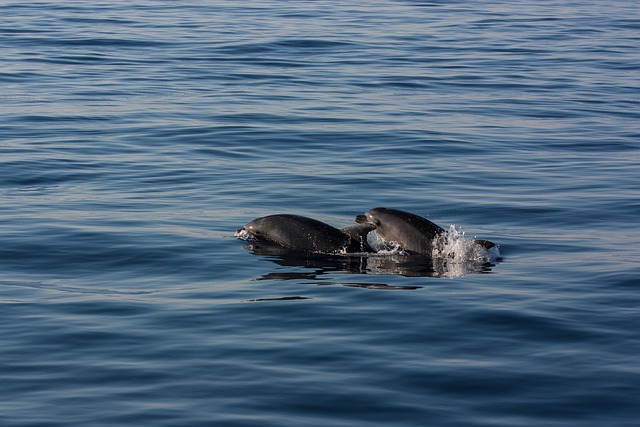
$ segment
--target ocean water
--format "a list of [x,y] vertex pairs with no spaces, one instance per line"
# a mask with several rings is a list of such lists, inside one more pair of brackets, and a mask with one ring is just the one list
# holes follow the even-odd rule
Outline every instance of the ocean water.
[[[61,1],[4,1],[0,6],[0,424],[8,426],[110,426],[637,426],[640,419],[640,70],[639,7],[635,1],[246,1]],[[430,260],[393,254],[364,257],[287,255],[258,249],[234,237],[234,231],[253,218],[278,213],[306,215],[340,227],[353,224],[355,216],[380,205],[423,215],[452,232],[497,242],[502,258],[478,267],[459,260]]]

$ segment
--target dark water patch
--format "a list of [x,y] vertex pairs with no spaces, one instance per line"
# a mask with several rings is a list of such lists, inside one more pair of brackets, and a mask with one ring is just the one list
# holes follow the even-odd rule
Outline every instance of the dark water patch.
[[578,328],[573,327],[572,322],[564,322],[559,319],[555,319],[543,318],[538,316],[506,311],[499,311],[493,310],[485,315],[479,313],[471,314],[470,322],[476,324],[480,324],[490,328],[502,328],[506,329],[499,335],[506,335],[511,333],[528,342],[536,341],[551,342],[559,342],[565,344],[569,342],[577,342],[594,338],[594,336]]
[[345,283],[338,283],[343,286],[361,288],[377,290],[412,290],[421,289],[421,286],[402,286],[390,285],[379,283],[361,283],[343,282]]
[[157,244],[152,247],[139,246],[136,242],[141,238],[122,231],[94,231],[63,227],[37,227],[39,233],[31,237],[25,237],[24,232],[5,235],[3,247],[0,251],[4,268],[17,268],[27,262],[35,271],[47,271],[51,274],[67,276],[85,275],[98,271],[103,273],[122,274],[145,270],[150,273],[174,275],[194,268],[198,269],[199,261],[193,259],[181,247],[180,238],[170,238],[157,240]]
[[0,162],[2,166],[15,171],[15,172],[4,177],[4,179],[0,179],[0,184],[6,187],[19,186],[33,186],[44,185],[48,186],[77,181],[84,181],[88,178],[98,179],[102,175],[103,165],[98,162],[85,162],[72,159],[42,159],[38,160]]
[[285,296],[283,297],[278,297],[260,298],[245,300],[241,301],[244,302],[257,302],[278,301],[287,301],[302,300],[311,299],[307,297],[297,296]]
[[317,50],[315,49],[323,50],[327,49],[333,51],[333,49],[351,46],[354,44],[347,41],[340,41],[324,39],[300,38],[302,39],[294,39],[284,40],[277,42],[277,45],[287,49],[291,48],[296,49],[302,49],[306,50],[310,49]]

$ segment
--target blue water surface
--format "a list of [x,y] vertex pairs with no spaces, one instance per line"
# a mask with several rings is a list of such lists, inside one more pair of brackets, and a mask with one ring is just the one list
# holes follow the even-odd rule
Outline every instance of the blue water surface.
[[[297,1],[62,1],[5,1],[0,9],[0,424],[10,426],[475,426],[636,426],[640,417],[640,189],[639,6],[633,1]],[[341,228],[354,223],[355,216],[379,205],[407,210],[470,236],[497,242],[503,259],[478,270],[447,260],[426,269],[405,269],[398,257],[288,257],[257,251],[234,237],[234,231],[253,218],[276,213],[307,215]]]

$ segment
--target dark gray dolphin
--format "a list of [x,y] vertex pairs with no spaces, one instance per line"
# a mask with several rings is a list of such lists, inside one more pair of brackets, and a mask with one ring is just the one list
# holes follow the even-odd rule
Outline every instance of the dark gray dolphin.
[[[404,250],[408,252],[431,255],[433,251],[433,241],[443,234],[445,230],[436,224],[424,218],[414,214],[396,209],[382,208],[375,208],[368,211],[363,215],[356,216],[356,222],[362,224],[369,224],[375,227],[376,234],[386,243],[395,242]],[[494,243],[484,240],[475,240],[476,243],[487,249],[495,246]]]
[[262,241],[266,241],[289,249],[309,252],[330,254],[343,253],[373,252],[367,242],[367,234],[376,227],[368,223],[356,224],[341,230],[323,222],[300,215],[278,214],[258,218],[248,223],[242,228],[236,231],[236,237],[247,237]]

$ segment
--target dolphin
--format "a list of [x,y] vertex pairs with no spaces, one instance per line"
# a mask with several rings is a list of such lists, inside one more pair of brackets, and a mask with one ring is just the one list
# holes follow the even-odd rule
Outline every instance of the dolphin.
[[338,229],[330,225],[315,219],[297,215],[283,214],[277,214],[254,219],[236,231],[235,236],[241,238],[246,238],[269,242],[289,249],[308,252],[329,254],[346,253],[374,252],[367,242],[367,234],[376,227],[369,223],[356,224],[342,229]]
[[[400,210],[380,207],[371,209],[364,214],[356,216],[356,222],[360,224],[368,224],[375,227],[375,233],[386,243],[396,242],[400,248],[410,253],[414,253],[431,255],[434,248],[434,240],[443,235],[446,231],[436,224],[424,218],[414,214]],[[494,247],[494,243],[484,240],[475,240],[474,242],[486,249]]]

